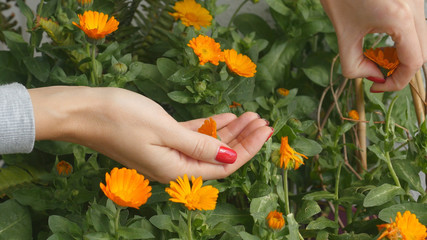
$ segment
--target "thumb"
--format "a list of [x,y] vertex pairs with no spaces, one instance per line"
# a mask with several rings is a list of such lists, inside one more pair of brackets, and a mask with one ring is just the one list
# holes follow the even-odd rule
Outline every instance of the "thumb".
[[186,155],[194,159],[215,164],[231,164],[235,162],[237,158],[237,153],[232,149],[217,139],[207,135],[189,130],[181,126],[178,130],[173,131],[178,136],[170,136],[167,140],[167,145],[172,148],[177,150]]
[[363,38],[359,39],[354,39],[350,38],[344,39],[342,37],[338,39],[339,44],[340,58],[342,68],[342,72],[345,77],[353,79],[354,78],[359,78],[363,77],[372,79],[384,79],[384,77],[377,65],[368,59],[364,57],[363,50]]

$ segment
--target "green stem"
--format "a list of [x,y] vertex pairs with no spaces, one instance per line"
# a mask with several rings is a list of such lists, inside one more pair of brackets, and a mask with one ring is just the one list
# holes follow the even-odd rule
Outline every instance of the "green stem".
[[120,215],[121,207],[119,206],[117,206],[117,209],[115,219],[114,225],[115,229],[115,239],[119,240],[117,239],[119,239],[118,231],[119,229],[119,225]]
[[189,210],[187,212],[187,217],[188,233],[188,239],[191,240],[193,239],[192,229],[191,225],[192,219],[192,212],[193,211]]
[[283,172],[283,177],[284,193],[285,207],[285,211],[286,215],[290,214],[289,199],[288,181],[287,179],[288,173],[288,169],[284,169]]
[[[335,208],[334,219],[337,224],[339,224],[339,206],[338,202],[339,196],[339,191],[340,175],[343,164],[343,161],[340,161],[340,162],[337,169],[336,175],[335,190],[334,194]],[[338,234],[338,229],[339,228],[335,229],[335,233]]]
[[96,86],[97,82],[97,75],[95,71],[96,67],[96,44],[92,44],[92,51],[91,55],[92,61],[92,65],[91,78],[93,86]]
[[227,28],[230,28],[231,24],[233,21],[235,17],[240,10],[249,0],[244,0],[238,7],[231,17],[228,25]]

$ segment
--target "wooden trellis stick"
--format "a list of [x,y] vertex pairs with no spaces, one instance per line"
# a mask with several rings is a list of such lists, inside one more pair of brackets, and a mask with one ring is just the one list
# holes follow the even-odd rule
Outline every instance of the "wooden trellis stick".
[[365,107],[364,94],[363,79],[361,78],[357,78],[356,80],[355,78],[355,83],[356,99],[357,111],[359,115],[358,129],[358,144],[361,167],[361,169],[359,170],[363,171],[367,169],[367,157],[366,134],[366,124]]
[[410,87],[413,100],[414,107],[416,112],[418,123],[420,124],[425,121],[425,117],[426,103],[424,99],[425,95],[425,90],[423,80],[421,76],[421,70],[419,70],[415,76],[411,79],[410,83]]

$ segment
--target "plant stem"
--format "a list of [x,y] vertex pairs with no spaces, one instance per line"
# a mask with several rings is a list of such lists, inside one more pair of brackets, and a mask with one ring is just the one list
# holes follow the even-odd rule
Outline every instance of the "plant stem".
[[92,44],[92,51],[91,55],[92,61],[92,65],[91,78],[93,86],[96,86],[97,82],[97,73],[95,72],[96,66],[96,56],[95,58],[96,52],[96,44]]
[[192,230],[191,224],[192,218],[192,212],[193,211],[189,210],[187,212],[187,217],[188,233],[188,239],[191,240],[193,239]]
[[117,239],[118,240],[119,238],[118,232],[119,228],[119,223],[120,215],[121,207],[116,205],[117,206],[116,217],[115,215],[115,220],[114,224],[115,222],[114,228],[115,226],[115,239]]
[[[339,206],[338,202],[339,196],[339,191],[340,175],[343,164],[343,161],[340,161],[340,162],[337,169],[336,175],[335,190],[334,194],[335,208],[334,219],[337,224],[339,224]],[[335,229],[336,234],[338,233],[338,229],[339,228]]]
[[249,0],[244,0],[238,7],[231,17],[228,25],[227,28],[230,28],[231,24],[233,21],[235,17],[240,10]]
[[289,199],[288,181],[287,179],[288,173],[288,169],[284,169],[283,172],[283,177],[284,193],[285,207],[285,211],[286,215],[290,214]]

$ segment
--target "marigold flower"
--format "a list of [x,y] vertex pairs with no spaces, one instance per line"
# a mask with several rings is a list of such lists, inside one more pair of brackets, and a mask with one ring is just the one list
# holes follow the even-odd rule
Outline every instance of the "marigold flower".
[[63,176],[68,176],[72,173],[73,169],[72,165],[67,162],[62,160],[63,161],[58,162],[56,166],[56,168],[58,175]]
[[116,167],[111,171],[111,175],[107,172],[105,176],[106,178],[106,187],[101,181],[100,187],[106,196],[118,205],[124,207],[130,207],[138,209],[142,205],[146,203],[148,198],[152,195],[151,190],[152,189],[149,185],[149,180],[144,178],[144,176],[138,173],[135,169],[131,169],[123,168],[119,169]]
[[217,126],[215,120],[214,120],[211,118],[205,120],[203,125],[198,129],[198,132],[201,133],[211,136],[215,138],[217,138]]
[[387,75],[387,77],[391,75],[399,65],[399,60],[397,54],[396,48],[392,47],[386,47],[382,48],[370,49],[365,50],[364,55],[369,59],[374,62],[383,69],[388,70]]
[[224,50],[224,59],[226,64],[230,70],[240,76],[247,77],[252,77],[255,75],[256,71],[256,64],[252,62],[250,58],[247,56],[242,54],[238,54],[234,49],[227,49],[229,50]]
[[185,26],[194,26],[198,31],[202,27],[210,26],[212,21],[212,17],[207,9],[202,7],[201,5],[195,2],[195,0],[185,0],[176,2],[173,8],[176,12],[168,14],[172,15],[176,20],[180,19]]
[[292,148],[290,146],[288,143],[288,137],[287,136],[281,138],[280,157],[280,167],[286,169],[291,168],[289,167],[294,167],[295,170],[299,168],[301,164],[305,164],[304,163],[301,157],[308,159],[305,155],[297,152]]
[[282,229],[283,225],[284,227],[285,221],[282,213],[275,210],[274,211],[270,211],[270,212],[266,218],[268,221],[268,225],[271,229],[278,230]]
[[284,88],[278,88],[277,91],[277,93],[283,96],[287,96],[289,94],[289,90]]
[[197,38],[192,38],[187,45],[193,49],[195,54],[198,56],[200,65],[204,65],[205,63],[210,62],[215,65],[219,65],[219,61],[224,61],[224,57],[223,53],[220,48],[220,44],[216,42],[215,41],[214,39],[208,36],[199,35]]
[[427,237],[427,227],[420,223],[415,214],[413,214],[409,211],[405,211],[403,215],[399,212],[398,212],[394,222],[388,223],[390,224],[385,224],[377,225],[379,231],[386,229],[380,236],[377,240],[384,239],[382,238],[386,237],[391,240],[397,239],[408,240],[425,240]]
[[198,209],[199,210],[213,210],[215,209],[219,191],[214,187],[210,185],[202,187],[203,182],[202,177],[194,178],[194,176],[191,177],[192,185],[191,187],[188,177],[185,173],[184,178],[178,177],[177,182],[171,181],[170,186],[164,190],[172,197],[169,200],[173,202],[183,203],[187,209],[192,210]]
[[230,107],[228,108],[235,108],[240,107],[243,105],[237,102],[233,101],[232,100],[232,104],[228,106]]
[[108,21],[108,15],[101,12],[93,11],[85,11],[83,15],[78,15],[80,20],[79,24],[73,22],[73,24],[83,30],[88,37],[92,39],[100,39],[105,38],[105,36],[117,30],[119,23],[113,16]]
[[351,119],[355,120],[359,120],[359,115],[357,111],[358,110],[350,110],[348,114]]

